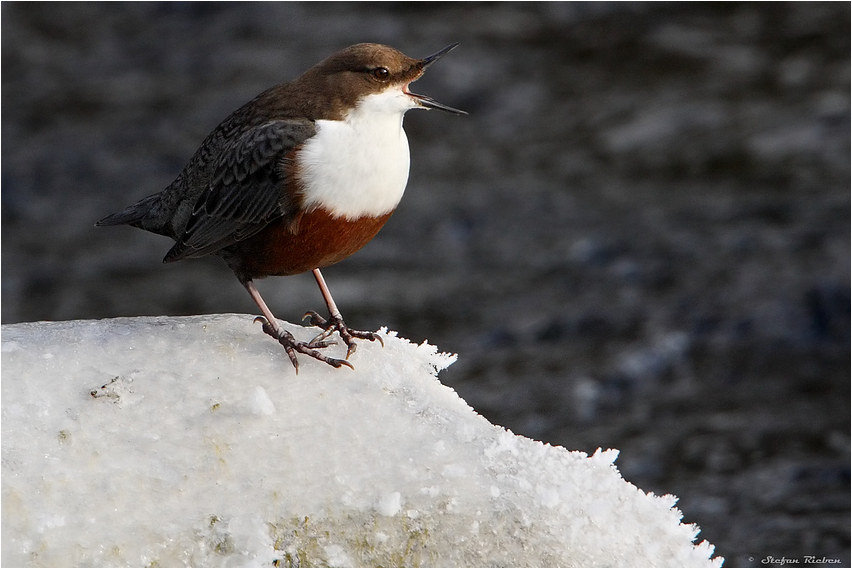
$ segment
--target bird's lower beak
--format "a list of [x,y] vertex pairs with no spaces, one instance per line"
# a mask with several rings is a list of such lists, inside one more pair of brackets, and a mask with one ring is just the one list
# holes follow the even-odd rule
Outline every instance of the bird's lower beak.
[[457,109],[451,107],[438,102],[427,96],[408,92],[406,93],[416,100],[419,104],[421,106],[428,109],[437,109],[459,115],[464,115],[468,114],[467,112]]

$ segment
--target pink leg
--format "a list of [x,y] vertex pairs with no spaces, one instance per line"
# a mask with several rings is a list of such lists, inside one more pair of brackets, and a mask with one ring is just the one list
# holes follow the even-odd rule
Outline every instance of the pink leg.
[[367,339],[373,341],[377,340],[383,345],[383,341],[380,336],[372,332],[353,330],[346,326],[327,285],[318,267],[312,271],[327,305],[331,317],[327,320],[314,311],[308,311],[303,318],[310,318],[310,324],[324,329],[324,331],[314,338],[308,345],[313,346],[319,342],[324,342],[336,330],[347,346],[347,360],[357,347],[354,338]]
[[335,303],[332,297],[329,289],[319,269],[317,268],[312,271],[315,278],[328,307],[329,313],[332,319],[342,319],[342,316]]
[[349,362],[325,356],[315,349],[327,347],[330,343],[312,341],[311,343],[297,342],[291,334],[279,326],[277,321],[251,280],[245,280],[243,284],[264,315],[254,320],[261,322],[263,331],[277,340],[285,349],[297,373],[299,369],[299,364],[296,356],[296,352],[302,353],[337,368],[345,365],[351,368],[353,367]]

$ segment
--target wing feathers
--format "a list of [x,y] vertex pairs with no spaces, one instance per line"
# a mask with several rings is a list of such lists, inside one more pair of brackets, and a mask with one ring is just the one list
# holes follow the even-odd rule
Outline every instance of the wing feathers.
[[181,237],[165,257],[164,262],[201,256],[214,252],[253,235],[273,220],[282,217],[291,217],[295,220],[298,214],[299,199],[288,186],[291,154],[297,146],[316,133],[315,125],[309,120],[275,120],[249,129],[213,157],[215,161],[207,189],[201,195]]

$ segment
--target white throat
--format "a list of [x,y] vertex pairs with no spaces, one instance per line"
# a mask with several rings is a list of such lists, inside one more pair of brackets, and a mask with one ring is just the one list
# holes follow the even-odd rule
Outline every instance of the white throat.
[[322,207],[335,216],[351,220],[367,216],[381,216],[394,210],[402,197],[408,178],[410,159],[407,137],[402,127],[404,112],[418,105],[399,88],[377,94],[367,95],[342,121],[316,120],[317,134],[304,144],[297,158],[297,165],[303,188],[304,207],[308,210]]

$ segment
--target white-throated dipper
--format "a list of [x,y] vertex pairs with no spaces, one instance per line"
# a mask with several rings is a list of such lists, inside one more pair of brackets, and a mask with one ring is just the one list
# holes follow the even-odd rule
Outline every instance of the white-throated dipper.
[[[223,258],[260,308],[263,331],[280,342],[298,372],[297,351],[336,367],[352,365],[347,361],[328,357],[318,351],[333,343],[328,339],[336,330],[347,347],[347,360],[355,349],[354,338],[382,341],[377,334],[347,328],[319,269],[343,260],[370,242],[396,209],[406,186],[410,162],[408,142],[402,126],[404,113],[413,108],[439,109],[456,114],[465,113],[408,90],[409,84],[421,77],[427,67],[459,44],[453,44],[424,59],[413,59],[388,46],[366,43],[350,46],[323,60],[292,82],[270,88],[227,117],[204,141],[178,176],[166,189],[96,223],[101,226],[126,224],[173,238],[176,242],[164,259],[164,263],[215,254]],[[309,342],[299,342],[279,324],[255,287],[252,279],[299,274],[312,270],[329,310],[328,320],[311,310],[304,317],[324,331]]]

